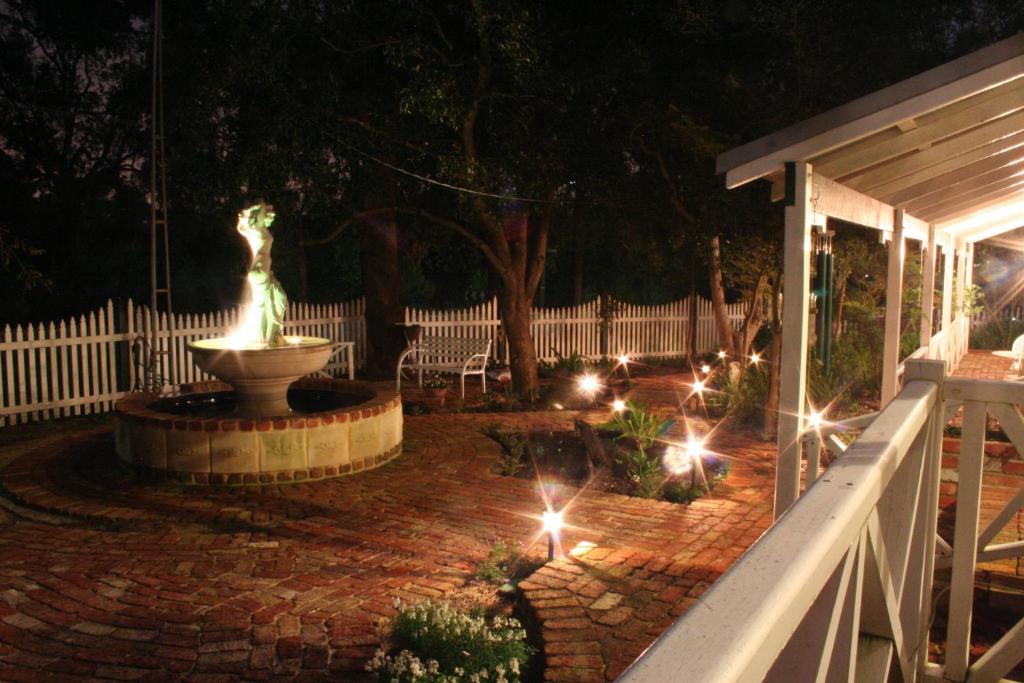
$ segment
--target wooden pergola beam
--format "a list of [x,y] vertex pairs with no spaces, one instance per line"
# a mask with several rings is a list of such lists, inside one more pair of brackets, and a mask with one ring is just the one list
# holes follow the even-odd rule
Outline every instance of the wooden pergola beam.
[[904,205],[906,209],[922,215],[927,215],[933,208],[958,203],[963,200],[986,195],[993,191],[1012,187],[1024,179],[1024,167],[1008,167],[999,171],[972,179],[950,187],[944,192],[937,192]]
[[1024,147],[1014,147],[972,163],[969,163],[928,179],[881,196],[880,200],[897,206],[934,192],[941,192],[947,187],[956,185],[972,178],[1005,168],[1024,168]]
[[1019,78],[1024,72],[1024,35],[1016,35],[1000,42],[848,103],[827,112],[724,153],[717,159],[717,172],[726,174],[726,187],[733,188],[777,171],[787,161],[812,158],[905,121]]
[[931,222],[941,222],[943,218],[953,212],[963,209],[968,209],[990,199],[997,199],[1008,195],[1024,188],[1024,178],[1015,178],[1005,183],[980,189],[927,208],[921,212],[922,218]]
[[963,223],[970,221],[972,217],[979,216],[999,211],[1003,207],[1012,206],[1024,199],[1024,190],[1017,190],[977,204],[966,208],[951,212],[935,219],[934,223],[945,232],[958,230]]
[[960,135],[940,142],[926,149],[881,164],[865,172],[850,176],[838,178],[840,182],[854,189],[875,194],[883,194],[878,189],[886,184],[924,168],[937,165],[952,158],[978,150],[987,149],[992,145],[1001,145],[1003,139],[1021,132],[1024,128],[1024,111],[1019,111],[1012,114],[984,124]]
[[968,152],[929,164],[920,164],[905,175],[875,187],[871,191],[873,196],[884,197],[917,184],[966,167],[974,163],[1005,154],[1015,154],[1019,157],[1024,151],[1024,130]]
[[811,160],[818,172],[834,178],[842,177],[861,172],[872,166],[931,146],[941,140],[974,128],[1024,108],[1024,79],[1017,79],[1006,84],[952,104],[938,111],[916,119],[917,126],[904,132],[898,132],[894,135],[883,132]]
[[900,208],[906,208],[910,210],[911,205],[925,205],[924,201],[933,204],[949,197],[951,193],[957,193],[973,190],[988,184],[1001,181],[1019,173],[1024,173],[1024,156],[1008,164],[1002,165],[986,172],[978,172],[967,174],[958,181],[948,182],[941,186],[937,186],[926,192],[919,185],[917,196],[907,197],[905,192],[903,195],[905,200],[892,204]]

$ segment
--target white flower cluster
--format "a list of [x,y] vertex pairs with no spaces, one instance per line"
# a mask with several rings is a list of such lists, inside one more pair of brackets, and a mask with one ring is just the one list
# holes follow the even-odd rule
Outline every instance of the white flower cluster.
[[[397,597],[394,603],[399,612],[395,621],[402,624],[416,639],[431,642],[492,643],[524,640],[527,634],[517,619],[499,616],[489,625],[483,617],[476,617],[460,612],[447,603],[426,600],[412,607],[404,606]],[[499,663],[473,672],[457,665],[451,672],[442,672],[438,661],[434,659],[423,660],[408,649],[403,649],[396,655],[389,655],[382,649],[378,649],[366,666],[367,671],[376,673],[380,681],[387,683],[519,683],[520,661],[513,656],[506,663]],[[470,652],[462,650],[460,656],[470,660]]]
[[491,683],[515,683],[519,680],[520,664],[516,658],[509,659],[508,668],[501,664],[495,666],[493,672],[484,669],[477,672],[468,672],[457,666],[452,674],[440,673],[437,660],[429,659],[425,664],[408,650],[402,650],[398,655],[390,656],[379,648],[365,667],[367,671],[377,673],[381,681],[392,683]]
[[378,649],[373,658],[366,665],[366,671],[378,673],[381,679],[396,683],[460,683],[460,677],[455,675],[440,674],[438,662],[434,660],[428,660],[425,664],[408,650],[402,650],[397,656],[388,656],[382,649]]
[[497,616],[490,626],[483,617],[475,617],[457,610],[448,603],[426,600],[412,607],[404,607],[399,599],[395,597],[395,606],[403,617],[417,625],[413,632],[421,638],[430,633],[439,633],[456,638],[465,637],[493,642],[525,640],[526,634],[517,618]]

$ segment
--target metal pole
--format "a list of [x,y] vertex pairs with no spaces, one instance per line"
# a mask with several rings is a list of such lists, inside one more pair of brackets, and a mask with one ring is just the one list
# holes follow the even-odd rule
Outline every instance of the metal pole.
[[158,331],[157,296],[157,200],[156,194],[157,182],[157,149],[158,67],[160,58],[161,0],[154,1],[152,57],[153,61],[151,97],[151,144],[150,167],[150,193],[149,197],[150,211],[150,283],[151,287],[150,306],[150,344],[148,364],[145,373],[145,384],[148,391],[156,388],[156,382],[159,338]]

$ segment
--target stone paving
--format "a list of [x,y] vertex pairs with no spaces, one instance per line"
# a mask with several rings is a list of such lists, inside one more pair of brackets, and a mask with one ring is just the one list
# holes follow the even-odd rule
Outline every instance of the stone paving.
[[[313,482],[245,487],[188,487],[134,481],[117,467],[109,427],[27,440],[0,451],[0,681],[95,680],[353,680],[379,643],[376,621],[393,613],[392,599],[454,596],[472,582],[474,569],[496,540],[527,541],[537,536],[542,505],[534,482],[497,475],[498,446],[480,432],[494,422],[512,428],[570,428],[572,412],[406,416],[404,454],[380,468],[354,476]],[[547,565],[522,584],[527,610],[543,638],[548,680],[600,681],[613,678],[759,536],[771,520],[774,447],[750,437],[723,435],[715,449],[737,458],[728,477],[711,496],[686,507],[592,491],[581,492],[568,512],[563,547],[586,549]],[[676,376],[641,382],[639,393],[649,402],[674,402]]]

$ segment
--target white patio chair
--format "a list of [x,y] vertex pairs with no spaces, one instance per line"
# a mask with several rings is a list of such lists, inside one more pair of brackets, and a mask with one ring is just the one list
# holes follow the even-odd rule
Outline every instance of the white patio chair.
[[1024,361],[1024,334],[1015,339],[1012,345],[1011,351],[1014,357],[1013,363],[1011,366],[1011,371],[1020,372],[1022,365],[1022,361]]

